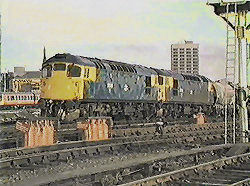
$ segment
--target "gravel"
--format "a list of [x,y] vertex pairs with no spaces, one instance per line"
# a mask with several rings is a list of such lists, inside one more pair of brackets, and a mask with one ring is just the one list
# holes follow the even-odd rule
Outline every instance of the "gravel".
[[6,170],[6,174],[4,174],[0,175],[0,184],[12,183],[16,183],[18,181],[24,180],[28,180],[31,178],[37,177],[45,175],[52,175],[56,173],[70,171],[80,168],[84,170],[86,170],[89,168],[98,168],[101,166],[106,164],[111,165],[113,164],[114,166],[118,164],[126,163],[126,161],[137,158],[147,158],[147,156],[153,157],[154,156],[158,154],[167,153],[171,151],[176,151],[177,149],[175,148],[171,149],[167,148],[169,149],[154,150],[151,152],[146,153],[146,152],[121,153],[118,153],[114,155],[106,155],[90,157],[83,159],[79,159],[81,158],[71,160],[67,162],[53,162],[49,164],[45,165],[31,165],[30,167],[18,168],[14,169]]

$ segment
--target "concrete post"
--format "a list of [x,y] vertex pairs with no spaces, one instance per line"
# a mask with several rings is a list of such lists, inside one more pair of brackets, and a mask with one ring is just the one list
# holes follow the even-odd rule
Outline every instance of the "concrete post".
[[[246,31],[245,24],[246,20],[246,16],[245,16],[246,12],[242,12],[244,13],[238,13],[238,19],[236,29],[238,41],[238,52],[237,50],[238,56],[238,61],[239,69],[238,67],[239,92],[239,114],[241,126],[242,131],[241,134],[242,137],[241,142],[246,143],[248,142],[248,136],[246,136],[246,135],[248,131],[248,117],[246,100],[247,92],[247,40],[245,36]],[[240,19],[241,15],[244,19],[244,25],[241,25]]]

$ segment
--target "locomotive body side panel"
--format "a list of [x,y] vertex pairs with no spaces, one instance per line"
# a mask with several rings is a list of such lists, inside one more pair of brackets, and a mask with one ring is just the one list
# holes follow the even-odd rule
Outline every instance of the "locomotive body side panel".
[[158,88],[158,96],[157,100],[164,103],[168,102],[171,99],[170,92],[172,90],[173,86],[173,79],[172,77],[168,77],[161,75],[153,75],[152,80],[152,86]]
[[141,75],[141,76],[134,73],[125,72],[112,70],[106,70],[101,69],[100,72],[100,80],[96,82],[90,82],[88,86],[89,87],[86,99],[90,99],[98,101],[99,100],[115,100],[119,101],[124,100],[131,100],[144,101],[149,100],[156,101],[157,99],[157,89],[152,87],[149,87],[150,91],[146,92],[146,77]]

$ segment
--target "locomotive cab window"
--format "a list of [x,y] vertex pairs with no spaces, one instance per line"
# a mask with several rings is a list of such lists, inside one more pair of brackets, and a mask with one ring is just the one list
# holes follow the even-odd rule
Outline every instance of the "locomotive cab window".
[[77,66],[75,66],[69,65],[68,68],[67,73],[67,77],[80,77],[81,75],[81,68]]
[[149,95],[151,94],[151,87],[150,89],[151,85],[151,77],[147,76],[146,75],[145,80],[146,87],[145,92],[148,96]]
[[178,80],[174,79],[173,82],[173,94],[174,96],[178,96]]
[[146,86],[147,87],[151,87],[151,78],[152,77],[146,76],[145,80]]
[[84,76],[85,78],[89,78],[89,68],[85,68],[84,72]]
[[64,64],[54,64],[53,70],[56,71],[65,71],[66,69],[66,65]]
[[158,76],[158,81],[159,85],[163,85],[163,77],[162,76]]
[[52,75],[52,68],[49,64],[48,66],[45,66],[42,71],[42,77],[51,77]]
[[173,85],[173,89],[178,89],[178,80],[175,80],[174,78]]

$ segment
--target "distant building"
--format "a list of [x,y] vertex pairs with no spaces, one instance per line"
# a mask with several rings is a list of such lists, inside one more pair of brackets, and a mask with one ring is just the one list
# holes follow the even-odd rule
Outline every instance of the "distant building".
[[194,44],[193,41],[184,41],[184,43],[176,44],[172,44],[171,47],[171,70],[181,73],[186,73],[199,74],[199,44]]
[[26,67],[14,67],[14,77],[18,76],[22,76],[26,73],[25,68]]
[[0,77],[0,86],[1,92],[24,92],[39,91],[40,87],[41,72],[39,71],[25,71],[25,67],[14,67],[14,72],[12,72],[2,73]]
[[17,92],[22,92],[39,91],[40,87],[40,83],[41,73],[40,71],[25,71],[25,68],[23,67],[15,67],[14,70],[14,77],[12,80],[12,91]]
[[12,90],[12,82],[11,84],[13,77],[14,79],[14,73],[12,72],[3,72],[5,73],[1,73],[0,78],[0,92],[11,92]]

